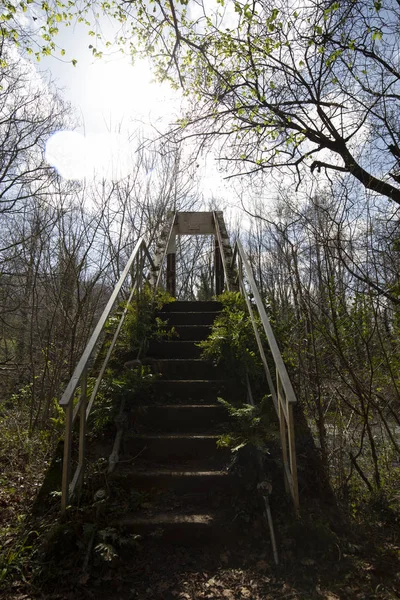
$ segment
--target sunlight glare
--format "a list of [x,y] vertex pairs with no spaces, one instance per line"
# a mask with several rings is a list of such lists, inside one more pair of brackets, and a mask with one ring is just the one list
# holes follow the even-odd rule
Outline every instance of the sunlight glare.
[[147,119],[153,121],[162,118],[169,118],[176,104],[177,94],[167,85],[162,85],[153,81],[153,76],[148,62],[141,60],[132,65],[128,57],[122,56],[117,59],[96,61],[88,68],[86,80],[86,95],[87,103],[92,106],[95,111],[100,114],[106,123],[111,122],[113,126],[122,121],[126,124],[133,119]]
[[169,86],[153,82],[153,77],[148,63],[140,60],[133,66],[127,56],[106,60],[98,60],[88,65],[85,74],[83,94],[84,101],[81,107],[85,128],[85,135],[74,131],[56,131],[47,142],[45,155],[47,162],[53,166],[63,178],[70,180],[80,180],[97,175],[108,180],[116,181],[125,177],[131,172],[134,162],[132,145],[129,141],[137,134],[138,124],[141,130],[151,132],[152,126],[166,125],[176,118],[181,96],[180,92],[173,91]]
[[64,179],[71,180],[81,180],[96,176],[111,181],[118,181],[129,175],[132,169],[133,159],[133,150],[127,138],[118,134],[100,134],[84,136],[78,132],[70,131],[60,131],[53,134],[47,142],[45,156],[48,163],[55,168]]

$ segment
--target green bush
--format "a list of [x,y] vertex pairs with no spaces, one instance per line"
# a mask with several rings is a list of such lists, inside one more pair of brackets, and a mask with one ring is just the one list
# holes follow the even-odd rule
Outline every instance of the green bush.
[[[251,318],[247,310],[245,301],[239,292],[225,292],[217,298],[222,303],[223,307],[221,312],[214,322],[210,336],[199,344],[203,351],[201,357],[211,360],[214,364],[221,365],[229,376],[237,380],[240,384],[244,385],[247,373],[252,379],[259,378],[262,373],[262,365],[253,329]],[[257,324],[259,324],[259,315],[254,315]]]
[[226,447],[230,448],[232,452],[236,452],[248,445],[250,445],[264,452],[266,451],[266,442],[271,430],[270,421],[270,412],[271,400],[267,395],[257,406],[247,404],[237,407],[222,398],[217,399],[224,407],[228,411],[230,418],[228,426],[229,432],[221,435],[217,443],[218,447]]
[[[148,286],[145,286],[141,293],[136,296],[133,301],[127,308],[127,314],[116,345],[113,363],[121,359],[127,354],[133,354],[137,357],[144,356],[151,340],[160,338],[166,335],[172,335],[175,333],[167,331],[167,324],[155,314],[166,304],[176,300],[166,291],[160,289],[155,292]],[[121,312],[127,305],[123,304],[120,309],[114,317],[110,319],[107,325],[108,330],[113,332],[119,320]]]

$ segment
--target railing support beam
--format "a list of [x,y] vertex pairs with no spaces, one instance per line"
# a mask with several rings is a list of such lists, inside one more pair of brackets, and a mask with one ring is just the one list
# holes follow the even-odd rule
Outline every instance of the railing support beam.
[[[115,345],[128,310],[128,306],[132,301],[135,290],[142,290],[144,259],[150,257],[145,241],[142,237],[136,245],[134,250],[95,328],[61,399],[59,404],[65,409],[65,426],[62,483],[61,498],[61,513],[64,514],[70,502],[71,497],[76,488],[82,488],[85,468],[86,450],[86,438],[87,420],[113,349]],[[108,318],[127,278],[131,274],[134,280],[127,305],[124,310],[110,346],[108,350],[89,401],[87,391],[88,375],[96,353],[96,349]],[[73,428],[79,416],[79,435],[78,464],[71,481]],[[78,402],[74,402],[75,392],[80,385],[80,394]],[[154,270],[154,262],[149,259],[150,265]]]
[[214,254],[215,276],[215,285],[216,295],[218,296],[223,293],[224,285],[224,272],[219,241],[217,235],[214,240]]
[[168,253],[167,256],[167,290],[174,298],[176,295],[176,253]]
[[65,413],[65,428],[64,443],[63,462],[62,485],[61,508],[61,513],[64,514],[69,503],[69,490],[71,470],[71,453],[72,441],[73,403],[71,402],[66,406]]
[[[296,513],[299,509],[299,499],[295,441],[293,406],[297,401],[289,376],[277,343],[249,262],[239,241],[237,241],[233,255],[231,269],[237,264],[237,276],[239,288],[245,298],[246,304],[252,323],[261,359],[264,367],[267,380],[279,421],[282,450],[285,490],[291,495]],[[258,313],[269,347],[270,355],[274,362],[276,374],[276,393],[261,339],[253,313],[254,308],[249,299],[250,293],[257,308]],[[222,258],[224,262],[223,249],[220,243]],[[220,239],[217,226],[217,238]],[[247,281],[248,291],[246,289],[245,279]]]
[[79,427],[79,452],[78,465],[80,470],[79,473],[79,478],[77,484],[79,491],[81,491],[83,485],[86,454],[86,438],[87,420],[86,416],[87,402],[87,383],[88,377],[87,368],[86,368],[81,379],[81,397],[80,404]]

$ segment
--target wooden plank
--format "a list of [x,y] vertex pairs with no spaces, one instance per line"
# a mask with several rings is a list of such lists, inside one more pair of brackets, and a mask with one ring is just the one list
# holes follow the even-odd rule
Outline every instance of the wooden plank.
[[224,248],[223,242],[217,216],[214,210],[214,219],[215,233],[219,251],[222,262],[223,269],[226,287],[229,292],[230,289],[230,282],[227,263]]
[[299,509],[299,493],[298,488],[297,465],[295,443],[294,422],[293,409],[293,405],[289,404],[288,408],[289,412],[288,436],[289,450],[290,469],[292,478],[292,493],[295,509],[297,512]]
[[61,508],[61,513],[64,514],[69,503],[69,490],[71,467],[71,457],[72,435],[72,419],[73,407],[71,402],[66,408],[65,415],[65,426],[64,445],[63,462],[62,485]]
[[158,270],[158,274],[155,283],[154,289],[159,289],[162,272],[162,267],[166,258],[171,240],[172,236],[175,226],[177,215],[176,211],[170,217],[170,222],[165,225],[168,226],[169,224],[169,230],[167,230],[167,235],[166,237],[164,250],[162,255],[160,259],[155,260],[155,269]]
[[113,292],[96,326],[84,351],[61,399],[59,402],[60,406],[65,407],[71,402],[84,370],[99,339],[105,324],[108,318],[120,292],[127,276],[128,275],[141,246],[145,242],[142,236],[137,243]]
[[289,469],[288,456],[287,445],[286,426],[286,422],[285,417],[283,412],[282,393],[282,386],[278,370],[276,375],[277,383],[278,410],[280,429],[280,434],[282,450],[282,454],[284,469],[284,480],[286,492],[289,492],[290,488],[290,483],[287,477],[287,473],[285,472]]
[[283,388],[287,399],[289,403],[295,403],[297,400],[285,365],[274,335],[262,300],[252,273],[252,269],[244,252],[241,244],[238,240],[237,245],[242,260],[246,275],[250,285],[251,291],[255,300],[259,313],[267,338],[274,361],[280,376]]
[[82,376],[81,381],[81,401],[79,429],[79,444],[78,463],[81,471],[80,476],[78,480],[78,485],[80,489],[82,489],[85,464],[86,452],[86,429],[87,421],[86,417],[87,399],[87,386],[88,372],[86,368]]
[[275,410],[278,415],[278,401],[277,396],[273,382],[262,344],[261,338],[254,317],[251,304],[241,282],[241,289],[245,299],[246,304],[251,320],[259,351],[260,355],[264,368],[269,388],[271,394],[275,409]]
[[120,319],[119,323],[107,352],[100,371],[98,376],[89,401],[86,412],[86,419],[88,419],[91,409],[95,399],[102,380],[104,374],[118,338],[121,329],[125,319],[134,294],[137,288],[136,282],[131,291],[126,305]]

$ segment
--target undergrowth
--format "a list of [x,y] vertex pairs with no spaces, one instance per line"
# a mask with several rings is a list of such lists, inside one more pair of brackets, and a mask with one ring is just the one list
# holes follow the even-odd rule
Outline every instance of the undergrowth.
[[[222,310],[215,320],[208,338],[198,344],[202,349],[202,357],[222,367],[227,375],[234,380],[236,388],[240,390],[238,396],[239,400],[228,401],[222,398],[217,399],[228,412],[230,417],[227,427],[227,431],[220,436],[218,443],[219,447],[230,447],[234,453],[249,445],[265,451],[268,436],[271,429],[272,401],[270,396],[265,395],[266,385],[262,364],[253,328],[252,320],[249,314],[245,300],[239,292],[226,291],[217,298],[222,304]],[[261,338],[266,348],[266,342],[258,314],[253,311],[253,318],[258,328]],[[246,403],[247,395],[247,377],[250,380],[254,404]]]
[[[94,455],[88,465],[84,489],[77,507],[70,507],[65,523],[59,521],[60,479],[57,474],[57,481],[43,499],[42,512],[45,516],[32,518],[31,511],[50,465],[64,429],[64,413],[55,398],[46,423],[36,423],[32,418],[31,383],[13,395],[0,406],[0,583],[4,589],[16,588],[26,582],[36,583],[44,574],[43,567],[51,563],[57,569],[57,553],[66,551],[65,542],[84,549],[89,536],[94,547],[94,554],[100,562],[113,560],[120,545],[131,543],[135,546],[136,539],[122,540],[101,520],[103,500],[92,500],[97,488],[106,485],[106,471],[107,461]],[[155,313],[166,303],[173,300],[167,293],[160,291],[155,294],[146,286],[136,301],[130,306],[112,358],[104,375],[89,418],[87,435],[90,457],[90,444],[100,440],[106,431],[113,436],[114,422],[121,400],[149,389],[154,377],[147,366],[140,365],[133,369],[125,368],[124,363],[128,357],[143,355],[151,339],[157,339],[165,334],[166,324],[155,317]],[[101,350],[94,364],[94,371],[98,370],[108,348],[124,306],[120,305],[106,325],[106,336]],[[92,392],[96,379],[95,373],[88,378],[88,395]],[[88,536],[93,524],[95,535]],[[51,560],[47,548],[52,548]]]
[[[253,329],[251,318],[248,312],[244,298],[240,293],[227,291],[222,294],[217,298],[222,304],[222,310],[215,320],[209,337],[198,344],[202,349],[202,357],[222,366],[227,374],[244,389],[247,374],[253,382],[262,376],[262,365]],[[258,326],[260,322],[258,315],[254,312],[254,318]],[[264,338],[259,327],[260,335]]]
[[246,446],[250,445],[263,452],[267,451],[268,444],[267,440],[271,435],[271,397],[265,396],[258,405],[243,404],[238,407],[227,401],[222,398],[218,398],[219,403],[227,410],[230,418],[227,427],[228,431],[220,436],[217,445],[220,447],[230,448],[232,452],[237,452]]

